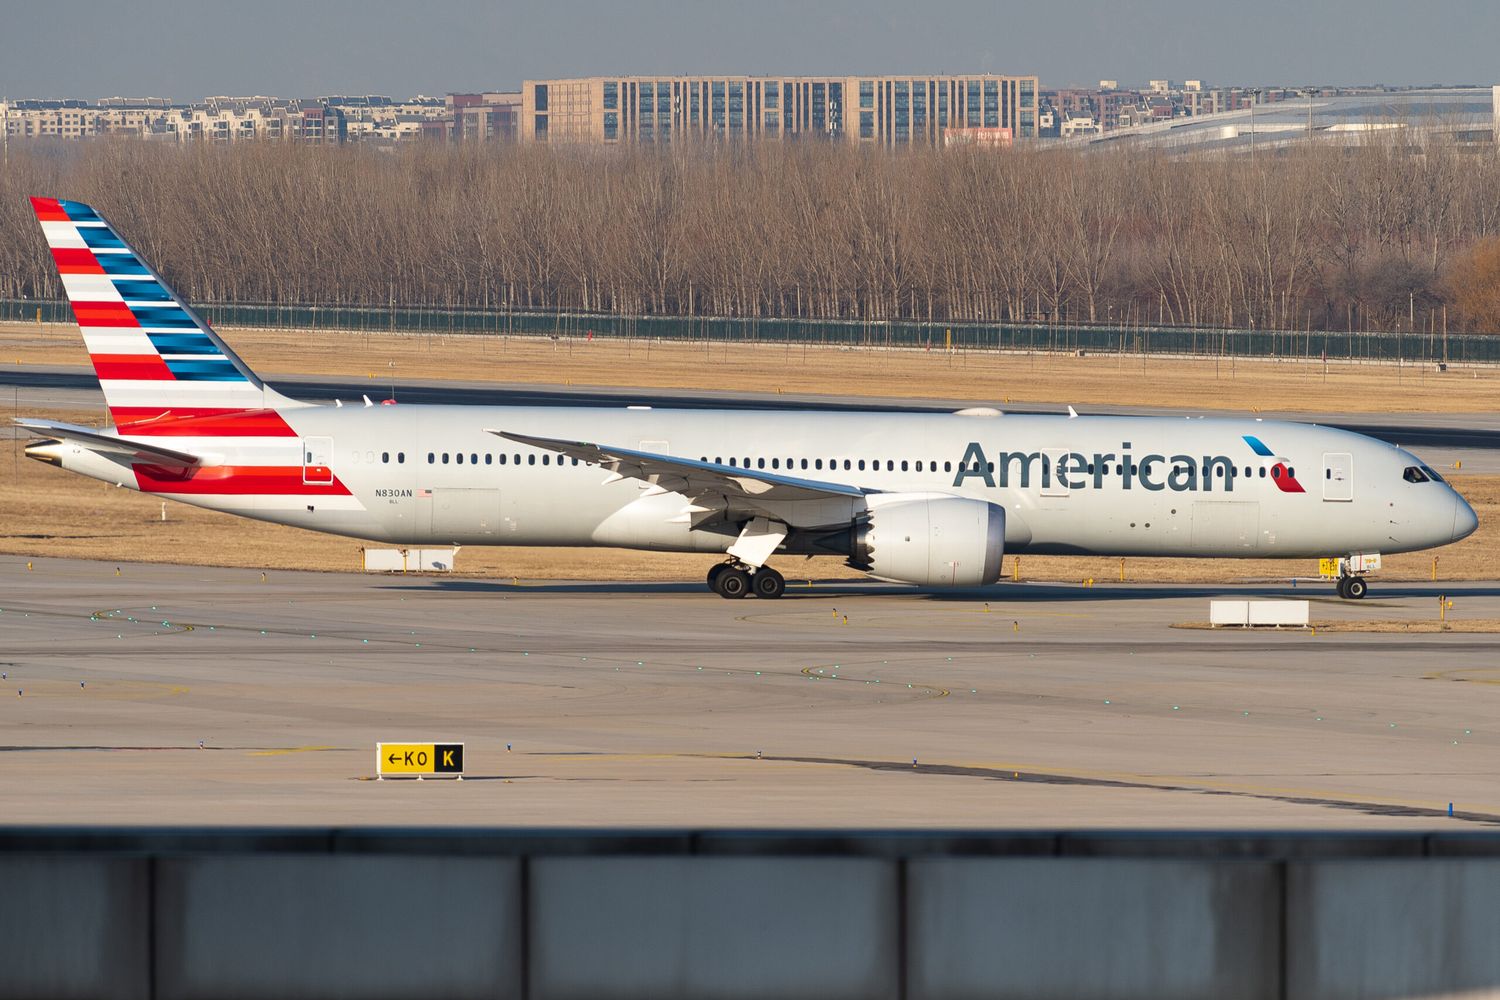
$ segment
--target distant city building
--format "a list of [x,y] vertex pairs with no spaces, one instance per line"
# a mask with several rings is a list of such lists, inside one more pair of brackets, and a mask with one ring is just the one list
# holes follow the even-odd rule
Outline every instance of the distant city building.
[[955,146],[976,146],[988,148],[1009,148],[1013,143],[1013,133],[1010,128],[1000,127],[989,128],[981,127],[958,127],[943,129],[943,143],[944,147]]
[[1035,76],[967,76],[795,77],[605,77],[527,81],[523,84],[520,139],[525,142],[660,142],[673,140],[726,138],[773,139],[785,136],[819,136],[839,141],[892,146],[913,143],[939,144],[947,129],[1008,129],[1013,137],[1032,138],[1037,135],[1038,85]]
[[512,142],[518,140],[520,124],[522,97],[521,92],[489,92],[480,94],[449,94],[448,107],[453,122],[452,139],[459,142]]
[[1100,80],[1098,85],[1100,90],[1112,90],[1119,89],[1119,85],[1117,80],[1110,79],[1108,80]]
[[210,97],[197,106],[173,105],[161,98],[107,98],[94,105],[79,101],[18,101],[3,105],[3,127],[7,138],[44,138],[77,139],[108,136],[177,141],[198,140],[225,143],[249,139],[284,139],[322,143],[342,143],[346,136],[341,110],[318,103],[262,97],[219,97]]

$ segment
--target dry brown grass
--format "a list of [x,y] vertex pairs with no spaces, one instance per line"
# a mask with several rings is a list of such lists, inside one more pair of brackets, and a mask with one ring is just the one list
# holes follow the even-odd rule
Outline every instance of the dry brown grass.
[[[712,346],[639,341],[373,334],[225,329],[226,338],[254,369],[268,375],[299,374],[366,377],[374,390],[391,377],[683,389],[729,389],[754,392],[1041,402],[1087,406],[1169,406],[1233,411],[1488,412],[1500,396],[1500,369],[1481,368],[1436,374],[1430,366],[1367,365],[1100,355],[1086,357],[716,344]],[[69,324],[0,326],[0,364],[88,364],[76,327]]]
[[[287,569],[358,570],[360,542],[246,519],[168,502],[166,522],[161,520],[162,501],[22,458],[20,439],[0,453],[0,554]],[[458,556],[463,575],[522,579],[699,580],[715,560],[713,556],[600,549],[474,548],[466,549]],[[1479,512],[1480,528],[1473,536],[1438,552],[1439,580],[1491,579],[1500,549],[1500,475],[1452,477],[1456,486]],[[1316,575],[1316,564],[1308,560],[1197,560],[1132,558],[1125,563],[1127,581],[1138,582],[1226,582]],[[1119,580],[1118,559],[1027,556],[1020,559],[1022,580],[1081,582],[1091,578],[1103,583]],[[810,560],[786,559],[777,564],[789,579],[863,579],[834,557]],[[1382,579],[1426,580],[1431,576],[1432,553],[1387,556]],[[97,423],[93,414],[76,410],[28,414],[82,423]],[[1016,562],[1007,556],[1004,573],[1010,579]]]

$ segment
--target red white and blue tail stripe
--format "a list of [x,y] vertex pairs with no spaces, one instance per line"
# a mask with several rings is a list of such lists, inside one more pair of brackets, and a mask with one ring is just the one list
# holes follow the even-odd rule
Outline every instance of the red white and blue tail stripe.
[[118,426],[156,420],[167,414],[174,418],[226,415],[292,403],[267,388],[92,207],[83,203],[49,198],[31,198],[114,421]]
[[[31,201],[45,235],[115,425],[103,432],[44,421],[25,422],[27,428],[62,439],[107,458],[106,477],[116,479],[123,464],[134,476],[136,489],[216,509],[276,519],[286,511],[361,511],[363,507],[327,465],[331,456],[314,457],[286,417],[309,404],[286,398],[264,384],[92,207],[80,202],[34,197]],[[142,445],[138,448],[110,445],[114,438]]]

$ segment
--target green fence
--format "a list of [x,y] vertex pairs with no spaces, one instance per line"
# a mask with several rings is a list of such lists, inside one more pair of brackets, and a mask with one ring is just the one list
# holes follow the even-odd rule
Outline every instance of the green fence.
[[[775,319],[634,317],[610,315],[531,313],[416,307],[389,308],[255,304],[205,304],[197,310],[215,325],[297,329],[329,329],[370,332],[624,338],[698,342],[783,343],[929,349],[1151,354],[1374,361],[1500,363],[1500,336],[1466,334],[1300,331],[1149,326],[1138,327],[896,322],[878,323]],[[0,321],[72,322],[65,302],[0,300]]]

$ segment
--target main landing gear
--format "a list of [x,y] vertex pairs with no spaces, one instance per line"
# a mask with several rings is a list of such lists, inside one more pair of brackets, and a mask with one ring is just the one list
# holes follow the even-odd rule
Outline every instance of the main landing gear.
[[762,566],[757,569],[735,563],[720,563],[711,568],[707,576],[709,588],[726,599],[740,599],[753,594],[756,598],[773,599],[781,597],[785,590],[785,580],[778,572],[768,566]]
[[1364,598],[1368,589],[1368,585],[1362,577],[1356,576],[1340,576],[1337,581],[1336,588],[1338,596],[1344,599],[1357,600]]

